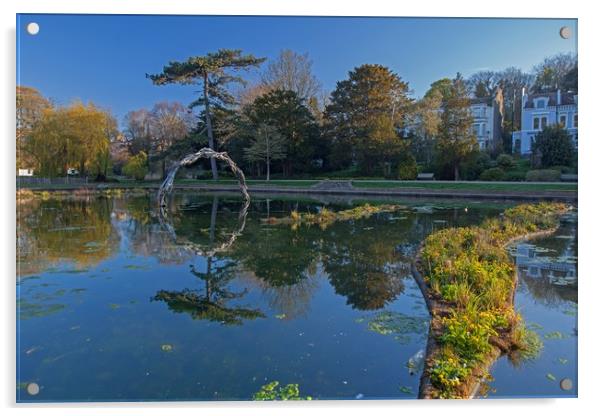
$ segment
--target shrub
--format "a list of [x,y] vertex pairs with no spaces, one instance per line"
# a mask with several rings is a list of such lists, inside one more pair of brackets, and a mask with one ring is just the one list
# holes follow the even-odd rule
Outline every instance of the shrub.
[[123,168],[123,172],[126,176],[134,178],[137,180],[143,180],[147,172],[147,156],[145,152],[140,152],[136,155],[131,157],[128,161]]
[[470,157],[460,166],[461,174],[462,178],[466,180],[474,180],[478,179],[481,173],[485,170],[492,167],[492,162],[490,156],[487,152],[482,151],[477,153],[476,153]]
[[506,170],[512,169],[516,165],[515,161],[512,156],[511,156],[507,154],[501,154],[497,157],[496,162],[498,167],[503,169]]
[[417,176],[418,172],[418,166],[414,157],[409,153],[405,152],[399,159],[395,164],[390,175],[385,175],[385,177],[391,177],[395,179],[402,180],[415,180]]
[[524,181],[525,179],[525,172],[516,170],[511,170],[513,171],[508,171],[504,173],[503,181]]
[[557,170],[545,169],[540,170],[531,170],[526,173],[526,181],[535,182],[548,182],[559,181],[560,179],[561,172]]
[[417,166],[414,162],[414,164],[409,164],[401,165],[399,166],[398,175],[398,179],[401,180],[415,180],[417,177],[418,171]]
[[573,173],[577,173],[577,170],[568,166],[567,166],[555,165],[557,166],[552,166],[548,169],[552,170],[556,170],[559,171],[563,174]]
[[484,181],[500,181],[504,179],[505,174],[503,170],[499,168],[491,168],[482,172],[479,178]]
[[533,146],[533,153],[541,157],[541,167],[548,168],[555,165],[571,165],[575,156],[575,150],[573,141],[566,129],[558,125],[554,125],[545,127],[536,137]]

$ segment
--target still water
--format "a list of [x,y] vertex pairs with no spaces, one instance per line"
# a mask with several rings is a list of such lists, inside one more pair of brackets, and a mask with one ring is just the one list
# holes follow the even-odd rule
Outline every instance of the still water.
[[[486,202],[394,201],[404,207],[394,213],[381,213],[365,219],[337,222],[327,227],[274,224],[267,218],[288,216],[292,210],[316,212],[323,207],[339,211],[367,201],[299,199],[295,197],[255,197],[245,218],[238,215],[241,203],[236,195],[176,194],[168,216],[159,217],[152,196],[81,197],[36,199],[19,204],[18,228],[17,399],[23,401],[249,400],[261,386],[277,379],[281,384],[298,383],[303,396],[309,395],[316,399],[409,399],[417,396],[420,374],[420,355],[425,347],[429,319],[426,306],[409,270],[419,242],[438,228],[476,224],[501,212],[508,204]],[[493,379],[484,391],[487,397],[530,396],[576,396],[576,359],[576,217],[568,217],[556,235],[513,250],[519,263],[521,281],[516,303],[528,324],[541,335],[544,347],[538,359],[514,365],[502,357],[492,370]],[[558,386],[563,377],[574,383],[568,392]],[[27,394],[28,383],[40,385],[39,394]],[[230,238],[243,224],[245,228],[236,239]],[[560,272],[554,264],[568,264]],[[550,278],[551,268],[560,277]]]

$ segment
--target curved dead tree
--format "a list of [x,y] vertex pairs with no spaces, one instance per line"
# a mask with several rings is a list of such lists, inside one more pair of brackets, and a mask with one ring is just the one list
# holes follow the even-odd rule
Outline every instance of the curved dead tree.
[[244,173],[228,155],[226,152],[217,152],[209,148],[202,148],[197,152],[186,156],[171,169],[166,178],[159,189],[158,196],[157,195],[159,206],[162,208],[167,207],[166,196],[172,193],[175,177],[180,167],[192,165],[202,158],[214,159],[226,162],[238,180],[240,189],[243,196],[244,202],[247,207],[250,203],[250,197]]
[[175,230],[169,219],[166,198],[172,191],[176,174],[180,167],[192,165],[200,159],[203,158],[217,159],[226,162],[239,181],[239,185],[243,198],[243,204],[239,212],[238,219],[238,226],[226,241],[214,248],[207,249],[197,244],[190,242],[182,244],[199,256],[212,257],[216,254],[227,251],[242,233],[246,224],[246,219],[250,202],[250,197],[248,190],[244,173],[228,155],[226,152],[217,152],[209,148],[203,148],[197,152],[186,156],[171,169],[166,178],[159,189],[157,197],[159,208],[159,219],[161,224],[171,236],[175,242],[177,238]]

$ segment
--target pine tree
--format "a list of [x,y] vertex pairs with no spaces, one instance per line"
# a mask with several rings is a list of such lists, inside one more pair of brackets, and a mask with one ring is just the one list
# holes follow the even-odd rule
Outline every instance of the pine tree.
[[[230,73],[259,66],[266,58],[257,58],[252,55],[243,55],[241,50],[220,49],[215,53],[209,53],[204,56],[194,56],[183,62],[171,62],[163,68],[163,72],[155,75],[147,75],[155,85],[177,84],[190,85],[200,85],[202,89],[202,96],[191,104],[191,107],[202,106],[202,116],[205,121],[205,128],[208,138],[209,147],[216,150],[212,120],[213,112],[228,111],[235,103],[235,98],[227,88],[230,83],[245,84],[244,80],[240,77],[234,75]],[[211,163],[213,178],[218,179],[216,160],[212,158]]]

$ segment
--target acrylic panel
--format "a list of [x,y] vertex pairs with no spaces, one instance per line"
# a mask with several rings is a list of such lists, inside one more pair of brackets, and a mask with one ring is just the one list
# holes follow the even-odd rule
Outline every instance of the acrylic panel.
[[17,14],[17,277],[17,402],[183,401],[560,398],[577,397],[577,312],[578,308],[577,223],[578,72],[576,19],[433,18],[381,17],[102,15]]

